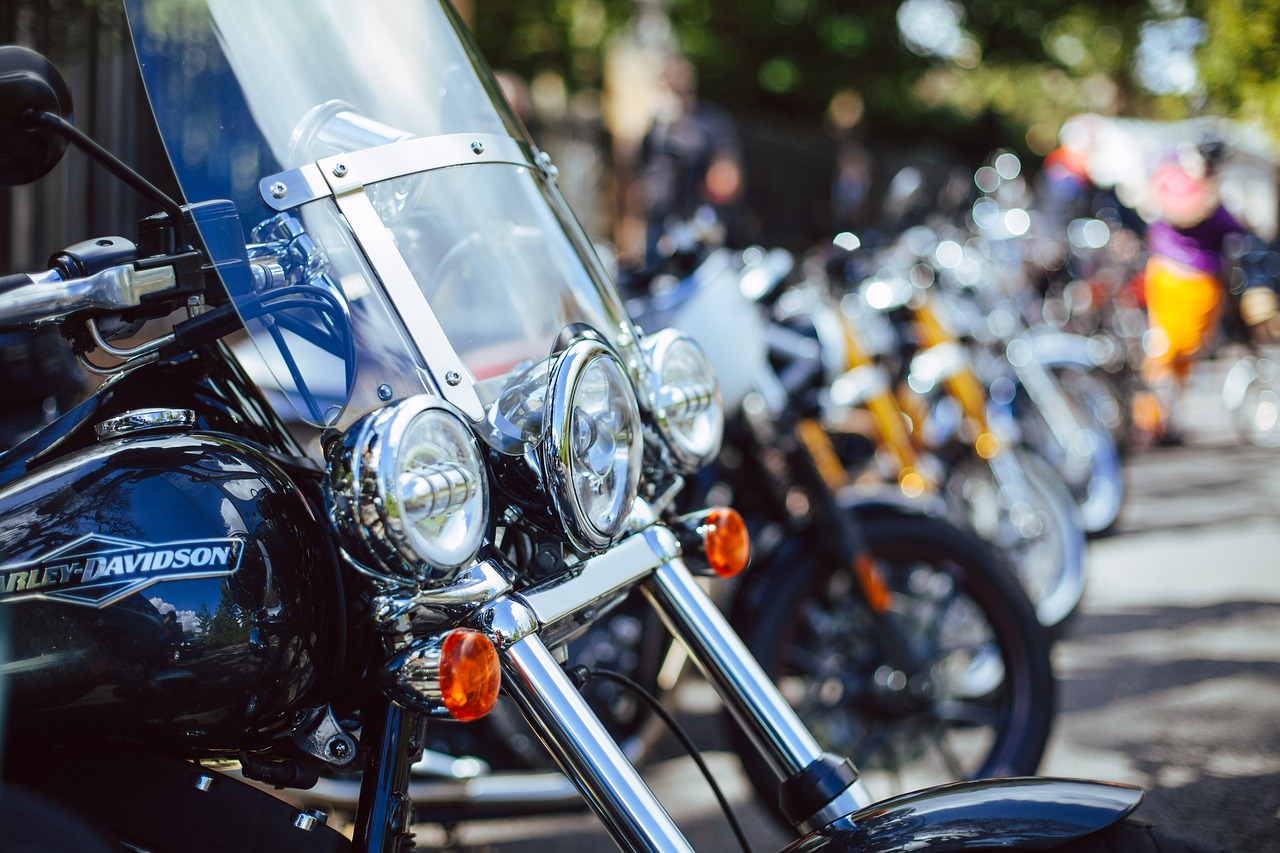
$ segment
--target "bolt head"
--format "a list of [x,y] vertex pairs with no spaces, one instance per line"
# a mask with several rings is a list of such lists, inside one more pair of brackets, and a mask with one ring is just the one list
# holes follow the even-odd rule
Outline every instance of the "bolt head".
[[450,370],[445,375],[445,380],[449,386],[457,386],[461,381],[461,375],[456,371]]
[[479,155],[483,154],[485,147],[482,142],[478,140],[471,142],[470,148],[474,154]]
[[269,191],[273,198],[282,199],[287,195],[287,186],[282,182],[277,181],[271,184]]
[[346,165],[342,163],[338,163],[333,166],[332,173],[335,177],[342,178],[348,173],[348,169]]

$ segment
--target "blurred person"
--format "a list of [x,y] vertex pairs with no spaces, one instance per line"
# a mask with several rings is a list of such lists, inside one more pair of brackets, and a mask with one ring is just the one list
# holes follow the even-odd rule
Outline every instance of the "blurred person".
[[841,139],[837,147],[835,173],[831,193],[833,224],[837,231],[856,230],[867,224],[870,192],[873,174],[872,155],[862,143],[851,139]]
[[725,110],[697,98],[696,70],[682,55],[668,58],[660,82],[660,90],[652,126],[643,139],[640,151],[639,199],[646,222],[645,262],[650,265],[661,256],[658,244],[671,219],[690,222],[700,212],[712,211],[727,240],[732,242],[744,188],[741,141],[734,122]]
[[1180,148],[1177,158],[1163,163],[1153,175],[1151,188],[1160,213],[1147,230],[1149,258],[1143,275],[1149,327],[1144,343],[1146,358],[1142,373],[1150,391],[1135,398],[1135,424],[1146,439],[1163,445],[1182,442],[1175,412],[1194,360],[1212,345],[1225,300],[1223,276],[1224,242],[1229,235],[1248,232],[1246,227],[1221,205],[1216,172],[1224,151],[1219,143]]
[[1065,135],[1062,143],[1048,154],[1035,178],[1036,194],[1041,212],[1051,230],[1056,232],[1064,229],[1070,220],[1091,214],[1091,195],[1096,189],[1088,168],[1088,151],[1080,142]]

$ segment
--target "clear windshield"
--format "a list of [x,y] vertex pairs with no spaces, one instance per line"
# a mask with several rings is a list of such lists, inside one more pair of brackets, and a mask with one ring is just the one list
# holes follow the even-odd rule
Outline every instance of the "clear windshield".
[[[126,0],[133,36],[153,109],[186,200],[230,199],[239,219],[244,247],[226,239],[226,222],[198,224],[276,389],[311,423],[342,426],[388,400],[430,390],[456,402],[474,419],[506,423],[508,435],[490,441],[509,445],[511,425],[491,410],[507,387],[551,354],[563,329],[584,323],[604,335],[637,370],[641,360],[624,310],[583,235],[445,2],[416,0]],[[515,430],[536,431],[541,425],[518,420]]]

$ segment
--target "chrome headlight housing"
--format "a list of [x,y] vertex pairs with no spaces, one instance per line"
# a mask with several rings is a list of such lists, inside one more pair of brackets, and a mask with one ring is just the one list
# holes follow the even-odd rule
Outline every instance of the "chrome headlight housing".
[[344,543],[363,569],[381,579],[402,583],[421,583],[445,580],[475,557],[488,526],[489,504],[487,475],[481,450],[472,430],[452,406],[438,397],[419,395],[391,405],[360,418],[330,449],[326,485],[331,517],[344,536]]
[[652,379],[652,408],[658,427],[671,450],[676,464],[686,474],[695,471],[712,461],[719,452],[724,431],[724,410],[721,394],[711,363],[699,345],[686,334],[672,327],[645,337],[643,347],[649,361]]
[[546,434],[540,446],[541,464],[552,501],[571,543],[580,550],[593,551],[609,546],[621,532],[638,492],[643,446],[638,403],[626,369],[616,354],[602,342],[588,338],[575,341],[561,354],[552,371],[547,395]]

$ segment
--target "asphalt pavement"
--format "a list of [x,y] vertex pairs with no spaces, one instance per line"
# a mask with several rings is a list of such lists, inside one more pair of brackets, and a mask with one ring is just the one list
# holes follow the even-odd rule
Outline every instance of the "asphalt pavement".
[[[1114,532],[1089,544],[1089,588],[1084,603],[1056,647],[1054,661],[1059,680],[1059,713],[1041,773],[1133,783],[1148,790],[1139,815],[1204,848],[1237,851],[1280,850],[1280,450],[1258,448],[1239,442],[1222,409],[1218,391],[1229,359],[1199,363],[1184,402],[1185,444],[1133,451],[1127,462],[1127,503]],[[419,826],[420,846],[445,845],[466,851],[589,851],[614,849],[593,815],[583,814],[467,823],[451,828]],[[680,713],[740,816],[757,851],[777,850],[789,840],[751,793],[728,746],[724,720],[707,686],[687,677],[676,697]],[[644,774],[698,851],[731,851],[739,849],[711,795],[688,758],[674,757],[649,766]]]

